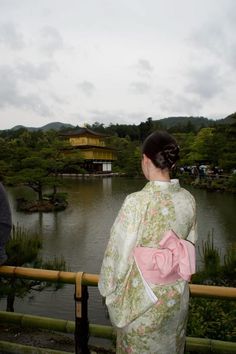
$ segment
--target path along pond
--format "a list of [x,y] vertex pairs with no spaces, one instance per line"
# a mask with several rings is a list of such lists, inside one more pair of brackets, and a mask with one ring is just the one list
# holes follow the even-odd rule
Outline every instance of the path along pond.
[[[143,179],[136,179],[121,177],[92,178],[84,179],[68,177],[64,179],[64,184],[61,190],[68,193],[69,207],[64,211],[53,213],[37,213],[27,214],[16,211],[16,197],[35,198],[33,191],[26,187],[8,188],[8,192],[13,214],[13,222],[30,231],[35,231],[41,235],[43,240],[42,258],[51,259],[55,256],[59,257],[62,255],[71,271],[81,271],[98,274],[99,272],[104,252],[109,236],[110,229],[119,209],[127,194],[141,189],[147,182]],[[228,248],[235,244],[236,216],[235,218],[236,201],[235,195],[227,193],[208,192],[204,190],[196,189],[190,186],[185,186],[195,197],[197,204],[197,210],[198,232],[199,236],[197,246],[201,246],[202,240],[207,239],[208,233],[213,231],[215,246],[221,250],[222,258]],[[74,320],[74,306],[73,299],[74,289],[73,285],[66,285],[57,292],[46,291],[39,293],[34,293],[32,297],[22,300],[15,300],[15,311],[28,314],[59,318],[69,320]],[[89,288],[89,323],[107,324],[104,308],[97,288]],[[0,301],[0,309],[5,311],[6,299]],[[197,259],[198,268],[202,265],[198,254]]]

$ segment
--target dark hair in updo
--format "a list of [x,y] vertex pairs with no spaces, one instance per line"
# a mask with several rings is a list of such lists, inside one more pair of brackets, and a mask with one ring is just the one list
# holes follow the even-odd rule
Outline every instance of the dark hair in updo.
[[176,162],[179,158],[179,147],[175,139],[165,131],[156,131],[148,136],[145,140],[142,147],[142,153],[146,155],[153,163],[157,168],[164,169],[168,168],[170,170],[174,166]]

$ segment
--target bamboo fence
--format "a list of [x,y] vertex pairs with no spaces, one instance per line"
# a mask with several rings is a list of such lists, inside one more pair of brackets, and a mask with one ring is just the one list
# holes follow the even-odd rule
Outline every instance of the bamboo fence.
[[[76,284],[76,277],[78,273],[74,272],[70,272],[51,270],[28,268],[20,267],[0,266],[0,275],[29,279],[47,281],[64,283],[71,284]],[[198,297],[223,298],[227,299],[236,300],[236,288],[228,287],[209,286],[205,285],[190,284],[190,292],[191,296]],[[95,274],[83,273],[82,278],[82,285],[91,286],[97,286],[98,284],[99,276]]]
[[[78,276],[81,281],[81,285],[86,286],[98,286],[99,276],[95,274],[70,272],[51,270],[4,266],[0,266],[0,276],[22,278],[36,280],[56,282],[71,284],[75,285],[78,281]],[[22,327],[38,328],[56,331],[66,333],[75,333],[76,329],[76,325],[74,321],[69,321],[52,318],[0,311],[0,322],[20,325]],[[196,338],[186,337],[186,351],[197,351],[203,353],[227,353],[231,354],[236,353],[236,343],[232,342],[226,342],[201,338]],[[236,288],[231,288],[190,284],[190,292],[191,296],[212,298],[216,298],[232,300],[236,300]],[[64,354],[64,352],[54,351],[50,349],[30,347],[8,342],[0,341],[0,350],[10,353],[15,353],[58,354]],[[115,333],[112,327],[92,324],[89,324],[89,332],[92,337],[97,337],[111,339],[115,339]]]

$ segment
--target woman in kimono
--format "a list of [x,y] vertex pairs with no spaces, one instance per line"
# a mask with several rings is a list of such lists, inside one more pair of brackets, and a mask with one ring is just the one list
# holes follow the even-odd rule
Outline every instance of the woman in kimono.
[[196,240],[196,210],[194,198],[188,191],[180,187],[178,180],[170,180],[170,173],[179,157],[179,148],[174,138],[165,132],[157,131],[148,136],[144,142],[142,149],[142,170],[148,182],[142,190],[131,194],[127,196],[112,227],[109,241],[105,253],[100,274],[99,291],[105,299],[111,321],[117,332],[116,353],[153,354],[171,354],[184,352],[189,294],[188,282],[195,269],[195,250],[193,245]]

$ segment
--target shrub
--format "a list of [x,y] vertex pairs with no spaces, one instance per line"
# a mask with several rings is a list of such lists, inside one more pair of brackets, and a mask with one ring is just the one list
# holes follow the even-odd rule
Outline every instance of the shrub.
[[[16,266],[22,266],[26,267],[62,270],[66,270],[66,264],[63,257],[58,258],[58,257],[46,262],[39,257],[39,252],[42,247],[42,238],[36,233],[31,233],[19,225],[18,224],[12,228],[11,238],[7,245],[6,250],[8,256],[7,265]],[[23,298],[28,295],[29,295],[34,291],[42,291],[47,288],[51,288],[53,290],[57,290],[63,286],[63,284],[57,283],[51,283],[44,281],[18,278],[14,277],[0,277],[0,281],[1,285],[0,290],[0,297],[7,297],[7,311],[14,311],[14,302],[16,297]]]
[[[200,337],[219,340],[230,341],[235,341],[236,339],[235,325],[236,319],[236,302],[234,301],[213,299],[195,298],[194,297],[190,299],[189,310],[189,316],[187,328],[187,336]],[[201,257],[204,265],[203,269],[192,276],[192,283],[199,284],[207,284],[221,286],[235,286],[236,262],[236,256],[235,249],[229,249],[224,258],[223,266],[220,262],[220,252],[214,245],[213,237],[214,235],[214,229],[208,235],[206,240],[202,242],[202,247],[199,251]]]
[[213,242],[214,235],[214,231],[212,228],[212,231],[208,233],[207,238],[207,240],[202,241],[202,246],[201,250],[198,246],[199,253],[202,261],[204,265],[204,271],[210,276],[218,276],[220,267],[220,253],[218,249],[214,246],[214,240]]

